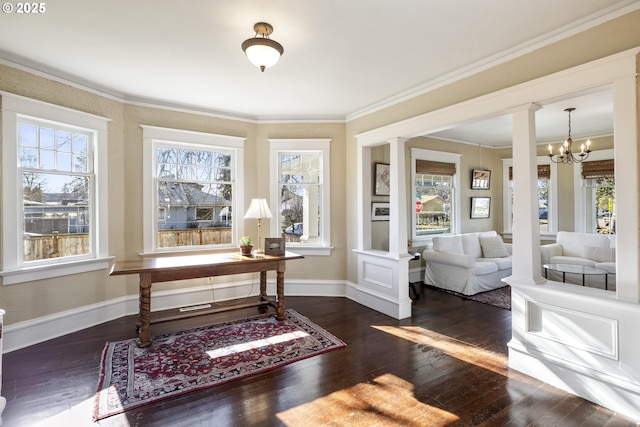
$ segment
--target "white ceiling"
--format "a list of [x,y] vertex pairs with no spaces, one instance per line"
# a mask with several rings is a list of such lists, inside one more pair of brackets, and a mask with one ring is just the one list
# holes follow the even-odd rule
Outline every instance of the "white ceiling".
[[[321,1],[261,0],[58,0],[47,3],[43,14],[1,13],[0,18],[0,60],[126,100],[195,110],[253,120],[332,120],[343,121],[478,71],[639,8],[640,0],[326,0]],[[611,91],[601,91],[569,100],[550,100],[538,114],[540,139],[559,140],[567,135],[566,107],[577,107],[573,114],[574,136],[612,133]],[[262,73],[250,64],[240,47],[243,40],[254,36],[253,25],[261,20],[274,26],[272,37],[286,49],[279,63]],[[510,145],[510,124],[506,118],[496,118],[442,132],[439,137],[489,145]]]

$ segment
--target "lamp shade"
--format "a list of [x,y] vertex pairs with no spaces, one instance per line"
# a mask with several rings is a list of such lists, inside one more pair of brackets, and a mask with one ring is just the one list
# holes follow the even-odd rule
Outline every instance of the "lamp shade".
[[244,217],[246,219],[253,219],[272,218],[272,214],[267,203],[266,199],[253,198],[251,202],[250,206],[246,213]]

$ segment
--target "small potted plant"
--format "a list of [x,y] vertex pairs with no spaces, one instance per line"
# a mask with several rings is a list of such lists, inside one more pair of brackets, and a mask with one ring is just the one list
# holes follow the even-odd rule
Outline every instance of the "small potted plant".
[[241,251],[243,256],[250,256],[252,252],[253,246],[252,238],[248,236],[244,236],[240,238],[240,245]]

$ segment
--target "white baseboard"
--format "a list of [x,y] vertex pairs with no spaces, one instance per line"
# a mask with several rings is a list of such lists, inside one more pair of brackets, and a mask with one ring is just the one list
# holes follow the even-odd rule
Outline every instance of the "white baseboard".
[[[126,296],[10,325],[4,326],[3,333],[3,353],[10,352],[129,315],[138,314],[138,294]],[[217,301],[224,301],[251,296],[258,296],[260,284],[256,281],[243,281],[233,283],[209,285],[157,292],[152,292],[152,311],[157,311],[195,305]],[[285,296],[323,296],[346,297],[346,283],[341,281],[287,280]],[[266,282],[269,295],[275,295],[276,291],[275,280]]]

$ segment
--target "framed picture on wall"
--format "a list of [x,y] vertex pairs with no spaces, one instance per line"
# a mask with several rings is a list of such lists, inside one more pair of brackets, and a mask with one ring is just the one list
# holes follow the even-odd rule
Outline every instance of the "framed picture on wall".
[[471,197],[471,219],[486,218],[490,218],[490,211],[491,197]]
[[379,196],[386,196],[390,195],[390,165],[382,163],[375,163],[374,190],[374,195]]
[[490,170],[478,169],[472,169],[471,189],[476,189],[489,190],[490,186],[490,182],[491,172]]
[[389,221],[389,212],[390,204],[384,202],[380,203],[375,201],[372,205],[372,221]]

